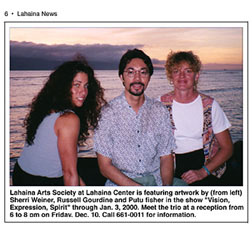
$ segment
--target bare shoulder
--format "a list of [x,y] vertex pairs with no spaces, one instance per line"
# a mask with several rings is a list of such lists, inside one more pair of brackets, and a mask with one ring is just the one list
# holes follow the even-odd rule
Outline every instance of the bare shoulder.
[[79,122],[79,117],[73,112],[64,112],[66,113],[61,114],[58,119],[58,120],[62,121],[73,122],[77,122],[75,121]]
[[79,118],[75,113],[71,112],[67,112],[59,116],[55,123],[55,130],[56,134],[59,130],[66,130],[68,129],[73,131],[76,130],[74,129],[79,130],[80,122]]

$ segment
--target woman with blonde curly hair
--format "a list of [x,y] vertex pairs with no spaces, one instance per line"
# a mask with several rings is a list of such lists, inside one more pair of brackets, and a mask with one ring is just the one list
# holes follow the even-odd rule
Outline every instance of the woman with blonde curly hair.
[[229,130],[230,124],[225,114],[217,102],[211,97],[198,92],[197,87],[200,75],[201,62],[198,56],[191,51],[180,51],[176,52],[171,52],[168,56],[165,66],[168,79],[173,87],[173,91],[161,96],[161,100],[167,107],[170,112],[170,118],[172,125],[177,147],[174,151],[175,153],[175,177],[180,178],[190,185],[202,186],[221,185],[220,177],[224,174],[226,168],[225,163],[231,156],[233,148]]

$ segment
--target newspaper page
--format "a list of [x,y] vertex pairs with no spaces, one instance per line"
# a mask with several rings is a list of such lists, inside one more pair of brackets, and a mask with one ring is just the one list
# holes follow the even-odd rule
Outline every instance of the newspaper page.
[[[220,233],[219,224],[239,224],[243,230],[248,229],[249,221],[249,197],[248,126],[248,38],[248,21],[158,21],[135,18],[136,21],[116,19],[112,21],[108,18],[102,19],[96,16],[85,18],[86,10],[78,11],[74,17],[60,7],[46,7],[42,9],[34,7],[9,6],[1,10],[4,53],[4,121],[4,152],[4,186],[3,221],[5,225],[43,223],[63,225],[64,222],[73,225],[80,223],[87,225],[114,224],[132,225],[155,224],[161,229],[166,225],[183,224],[216,224]],[[201,74],[199,90],[215,97],[222,107],[232,125],[230,130],[233,142],[237,144],[237,154],[242,160],[233,160],[230,166],[237,172],[234,176],[232,172],[225,186],[144,186],[140,187],[126,186],[62,186],[58,187],[14,186],[12,178],[14,167],[22,151],[25,141],[23,122],[28,110],[28,105],[44,84],[54,66],[81,53],[95,66],[94,70],[105,91],[105,97],[108,101],[119,95],[123,91],[123,86],[118,76],[118,64],[122,53],[132,48],[141,48],[151,56],[154,65],[155,73],[146,91],[146,95],[156,99],[169,89],[164,67],[165,60],[170,50],[192,50],[201,56],[204,68]],[[96,154],[93,149],[92,135],[79,149],[79,158],[95,160]],[[220,78],[224,78],[224,82],[220,85]],[[147,228],[140,226],[143,232]],[[126,11],[132,10],[133,6]]]

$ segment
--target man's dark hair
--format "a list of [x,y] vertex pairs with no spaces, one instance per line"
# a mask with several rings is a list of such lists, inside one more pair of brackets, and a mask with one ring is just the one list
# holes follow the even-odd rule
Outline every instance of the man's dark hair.
[[134,50],[128,50],[122,57],[119,64],[119,76],[122,75],[126,66],[132,59],[137,58],[142,59],[146,65],[147,65],[150,76],[153,74],[153,67],[152,62],[149,56],[145,54],[142,50],[136,49],[132,49]]

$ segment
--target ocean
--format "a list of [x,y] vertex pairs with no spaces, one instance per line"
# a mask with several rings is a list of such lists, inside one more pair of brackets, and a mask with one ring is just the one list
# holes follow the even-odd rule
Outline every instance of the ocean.
[[[198,90],[205,94],[212,96],[220,105],[223,109],[232,125],[230,131],[233,142],[243,139],[243,72],[240,70],[206,70],[201,72],[198,88]],[[47,79],[51,71],[10,71],[10,117],[9,121],[10,127],[10,173],[12,173],[15,162],[19,156],[24,145],[24,133],[23,122],[28,110],[28,105],[41,88]],[[118,72],[115,70],[97,70],[95,73],[102,86],[105,90],[105,97],[107,101],[121,94],[123,90],[123,86],[118,76]],[[155,70],[148,87],[145,93],[150,97],[156,98],[172,90],[172,88],[168,83],[164,70]],[[95,155],[92,149],[92,138],[89,138],[81,150],[80,156],[91,156]]]

